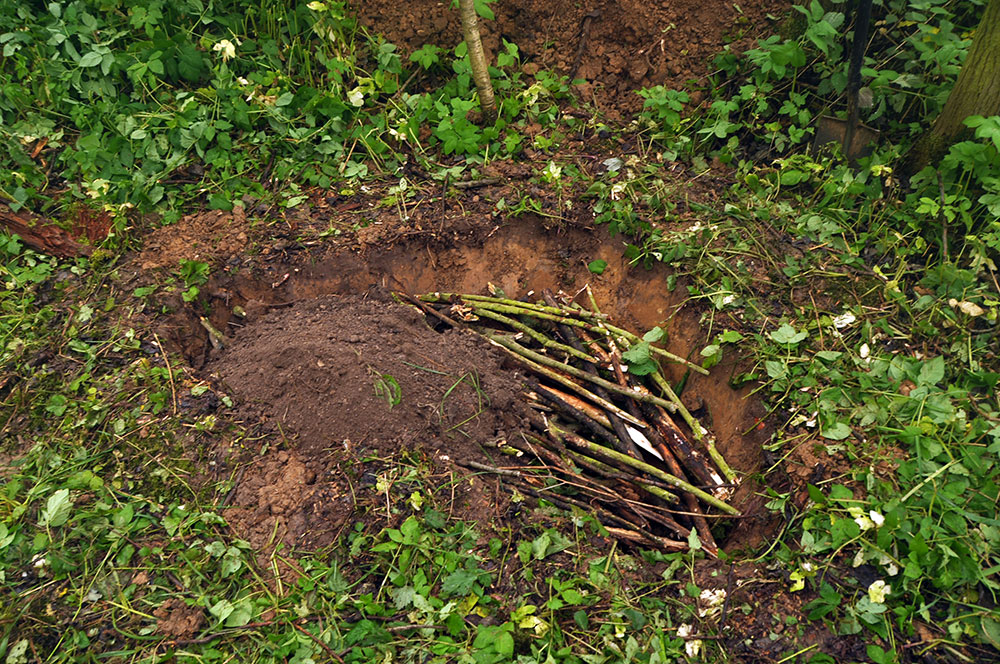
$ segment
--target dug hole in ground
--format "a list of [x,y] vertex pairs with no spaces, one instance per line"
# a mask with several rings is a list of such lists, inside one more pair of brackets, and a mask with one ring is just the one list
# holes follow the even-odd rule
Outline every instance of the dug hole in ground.
[[[607,320],[638,334],[659,326],[667,332],[660,346],[696,362],[709,339],[701,308],[687,298],[683,280],[668,290],[668,268],[634,266],[624,257],[622,239],[612,239],[602,230],[575,224],[547,225],[543,218],[452,220],[415,232],[400,224],[379,226],[342,242],[311,247],[268,236],[268,246],[248,253],[245,247],[263,232],[239,214],[207,213],[191,216],[153,236],[137,262],[139,279],[186,256],[226,265],[202,290],[202,301],[187,305],[174,296],[174,313],[159,322],[161,335],[183,354],[197,374],[233,400],[246,436],[205,439],[201,454],[215,481],[231,478],[233,488],[226,499],[226,517],[235,532],[258,552],[258,563],[290,582],[298,576],[294,552],[321,550],[361,520],[373,528],[396,527],[413,511],[412,494],[429,486],[406,479],[406,468],[421,467],[448,517],[474,523],[483,538],[529,531],[532,526],[567,526],[569,511],[535,510],[540,496],[550,504],[573,489],[536,480],[537,496],[529,495],[517,474],[547,476],[537,458],[506,456],[500,449],[540,414],[525,398],[531,391],[532,373],[473,332],[452,328],[394,295],[444,292],[489,294],[490,288],[513,299],[539,300],[544,289],[571,295],[587,305],[587,286]],[[731,353],[706,376],[669,361],[660,363],[671,384],[682,384],[681,401],[716,438],[719,451],[739,476],[726,500],[740,515],[714,515],[710,530],[719,548],[732,554],[765,544],[783,525],[763,505],[764,445],[773,433],[761,422],[766,411],[749,387],[734,389],[729,383],[741,369]],[[726,591],[735,606],[767,604],[777,613],[794,613],[804,599],[787,593],[781,573],[720,561],[712,555],[695,563],[699,587]],[[496,594],[512,596],[527,589],[513,559],[497,560]],[[613,531],[588,541],[595,554],[649,548],[651,543],[616,538]],[[772,611],[728,617],[731,627],[747,636],[771,629]],[[858,647],[818,627],[811,639],[834,651]],[[628,500],[636,497],[628,482],[604,481]],[[678,537],[654,520],[643,524],[664,540]],[[677,521],[690,527],[692,518],[677,504]],[[607,263],[600,275],[587,268],[594,260]],[[198,242],[184,242],[187,232],[202,236]],[[207,404],[191,399],[189,408],[207,408]],[[551,565],[574,565],[555,556]],[[476,467],[507,470],[511,476]]]

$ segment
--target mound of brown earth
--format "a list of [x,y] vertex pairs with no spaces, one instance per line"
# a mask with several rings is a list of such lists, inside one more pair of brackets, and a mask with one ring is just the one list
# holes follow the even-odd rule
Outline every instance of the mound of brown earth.
[[[536,0],[506,0],[489,5],[497,19],[480,21],[485,48],[494,55],[505,40],[518,46],[522,62],[585,80],[584,97],[602,110],[624,115],[641,108],[642,100],[634,90],[657,85],[679,88],[690,79],[700,79],[712,71],[711,59],[729,43],[738,51],[752,46],[756,38],[774,32],[773,19],[783,15],[790,3],[755,0],[740,3],[718,0],[677,0],[649,2],[622,0],[587,3],[551,2]],[[355,10],[361,23],[380,33],[407,54],[428,44],[451,48],[462,40],[458,12],[442,0],[366,0],[355,3]]]
[[451,468],[454,461],[485,459],[481,442],[494,440],[519,427],[527,410],[518,399],[519,379],[510,371],[501,369],[499,356],[470,334],[454,331],[441,334],[430,328],[420,313],[386,299],[326,296],[286,309],[275,310],[242,332],[235,344],[207,367],[219,375],[249,420],[259,420],[286,438],[288,449],[273,450],[251,466],[236,489],[228,519],[256,547],[266,547],[274,538],[288,545],[316,546],[329,543],[353,512],[352,483],[373,481],[358,464],[361,459],[396,458],[411,451],[430,458],[434,466]]

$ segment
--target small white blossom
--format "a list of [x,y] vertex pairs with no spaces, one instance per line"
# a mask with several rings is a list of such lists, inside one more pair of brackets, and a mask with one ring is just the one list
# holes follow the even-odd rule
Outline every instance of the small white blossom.
[[841,315],[834,317],[832,321],[835,328],[838,329],[842,329],[852,324],[857,320],[855,315],[848,311]]
[[107,194],[110,188],[110,182],[105,179],[99,178],[89,182],[82,183],[87,190],[87,195],[93,199],[97,199],[106,194]]
[[348,100],[350,104],[356,107],[361,107],[364,102],[364,96],[363,92],[360,87],[356,87],[348,93]]
[[876,580],[868,587],[868,596],[870,601],[875,604],[884,604],[887,596],[891,593],[891,586],[887,584],[882,580]]
[[235,57],[236,53],[236,46],[240,43],[238,39],[236,40],[236,44],[226,38],[213,45],[213,51],[220,53],[223,61],[227,61]]
[[606,168],[609,172],[616,172],[621,169],[624,164],[620,158],[614,157],[609,158],[605,159],[602,163]]
[[322,2],[317,1],[319,0],[315,0],[307,4],[307,8],[311,10],[316,12],[320,12],[326,10],[327,6]]
[[[699,653],[702,645],[702,641],[698,639],[693,639],[685,641],[685,651],[688,657],[696,657]],[[694,633],[694,629],[692,625],[684,623],[680,625],[677,630],[677,634],[679,638],[686,639]]]
[[885,521],[885,517],[880,513],[872,509],[869,513],[869,517],[874,524],[876,528],[881,527]]
[[715,614],[719,611],[726,597],[726,589],[708,589],[702,590],[699,599],[703,606],[699,611],[699,615],[703,617]]

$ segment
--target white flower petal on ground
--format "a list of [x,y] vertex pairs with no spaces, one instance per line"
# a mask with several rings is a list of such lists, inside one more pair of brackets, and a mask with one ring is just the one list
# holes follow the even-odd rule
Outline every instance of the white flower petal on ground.
[[227,39],[223,39],[213,46],[213,51],[220,53],[223,61],[227,61],[235,57],[236,53],[236,45],[231,41]]
[[842,329],[853,323],[857,320],[856,316],[852,313],[848,311],[843,314],[832,319],[833,324],[836,329]]
[[875,604],[884,604],[887,596],[891,593],[891,586],[882,580],[876,580],[868,587],[868,596],[870,601]]

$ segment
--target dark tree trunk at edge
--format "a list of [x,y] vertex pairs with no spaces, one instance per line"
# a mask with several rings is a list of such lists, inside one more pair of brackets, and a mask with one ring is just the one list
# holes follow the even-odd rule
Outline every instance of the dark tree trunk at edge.
[[1000,114],[1000,0],[990,0],[973,38],[973,42],[956,83],[941,113],[931,130],[921,137],[908,154],[902,169],[904,176],[913,175],[926,166],[939,160],[954,142],[962,138],[967,129],[962,122],[971,115],[991,116]]

